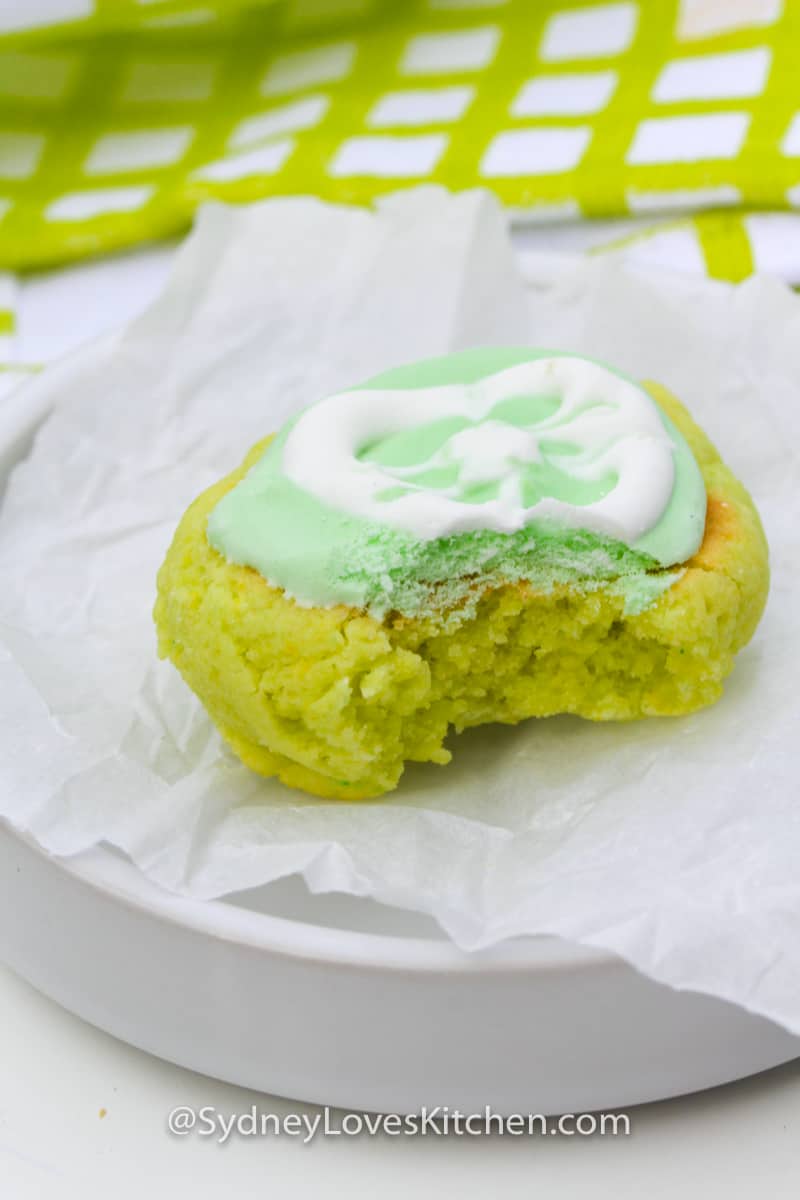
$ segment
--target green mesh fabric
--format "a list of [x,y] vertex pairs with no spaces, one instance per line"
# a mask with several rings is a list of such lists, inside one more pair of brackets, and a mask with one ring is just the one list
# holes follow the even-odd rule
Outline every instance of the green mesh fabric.
[[23,269],[63,262],[183,230],[205,198],[241,202],[276,194],[312,193],[333,201],[365,204],[384,192],[430,180],[457,189],[483,184],[526,220],[643,214],[656,222],[664,213],[712,209],[691,228],[710,273],[732,279],[748,274],[757,258],[742,211],[800,204],[799,0],[383,0],[300,0],[244,5],[233,0],[47,0],[28,0],[0,18],[0,268]]

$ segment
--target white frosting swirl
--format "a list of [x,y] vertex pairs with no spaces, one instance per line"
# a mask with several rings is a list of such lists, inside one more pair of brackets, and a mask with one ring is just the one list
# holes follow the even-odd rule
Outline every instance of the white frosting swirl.
[[[550,519],[633,544],[656,525],[668,505],[675,480],[673,444],[654,402],[643,389],[590,361],[567,355],[528,361],[487,376],[474,383],[408,389],[370,388],[341,392],[308,409],[290,430],[283,449],[283,470],[290,480],[333,508],[399,530],[425,541],[478,529],[513,533],[536,519]],[[456,416],[476,423],[455,433],[424,463],[425,469],[459,464],[459,484],[499,481],[496,496],[477,504],[459,499],[459,486],[434,488],[414,485],[413,476],[421,467],[388,467],[358,458],[360,450],[379,439]],[[607,493],[593,503],[577,504],[545,495],[528,508],[523,504],[520,472],[526,464],[541,462],[543,441],[551,463],[557,456],[559,469],[577,481],[597,481],[612,474],[616,481]],[[488,416],[499,402],[521,396],[561,398],[557,410],[535,424],[522,427]],[[400,484],[411,489],[387,502],[383,495]],[[566,441],[571,449],[560,452],[557,445]]]

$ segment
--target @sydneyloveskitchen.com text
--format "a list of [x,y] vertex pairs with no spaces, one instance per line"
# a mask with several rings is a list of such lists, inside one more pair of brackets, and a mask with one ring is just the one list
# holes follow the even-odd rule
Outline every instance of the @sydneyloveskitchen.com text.
[[198,1107],[178,1106],[170,1112],[167,1121],[169,1132],[176,1137],[194,1136],[222,1145],[233,1139],[279,1137],[295,1138],[307,1145],[318,1137],[403,1136],[417,1137],[464,1136],[559,1136],[563,1137],[628,1136],[631,1132],[630,1116],[624,1113],[569,1113],[553,1116],[536,1113],[517,1113],[502,1115],[488,1106],[478,1112],[466,1113],[444,1105],[425,1107],[412,1114],[348,1112],[327,1107],[311,1112],[278,1113],[260,1110],[255,1104],[241,1112],[223,1112],[212,1105]]

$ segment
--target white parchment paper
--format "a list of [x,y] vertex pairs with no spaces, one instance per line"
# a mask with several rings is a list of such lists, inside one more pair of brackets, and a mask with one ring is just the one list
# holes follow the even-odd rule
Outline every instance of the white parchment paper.
[[[614,950],[663,983],[715,993],[800,1031],[800,788],[797,568],[800,417],[800,301],[775,281],[757,278],[739,287],[634,272],[613,261],[526,257],[521,281],[499,209],[479,193],[453,197],[428,188],[387,201],[374,213],[294,199],[205,211],[162,297],[121,335],[90,350],[51,376],[56,407],[12,478],[0,514],[0,812],[53,852],[67,856],[103,840],[121,848],[161,886],[209,898],[301,872],[312,889],[350,892],[432,915],[458,944],[469,951],[521,933],[549,933]],[[156,660],[151,616],[155,574],[178,518],[194,495],[237,463],[251,443],[305,403],[397,362],[483,343],[525,343],[570,349],[607,359],[639,377],[655,377],[681,394],[757,498],[770,538],[774,576],[768,612],[716,707],[684,719],[598,725],[567,717],[469,732],[454,740],[450,767],[410,767],[398,791],[378,803],[324,803],[255,777],[231,756],[172,667]]]

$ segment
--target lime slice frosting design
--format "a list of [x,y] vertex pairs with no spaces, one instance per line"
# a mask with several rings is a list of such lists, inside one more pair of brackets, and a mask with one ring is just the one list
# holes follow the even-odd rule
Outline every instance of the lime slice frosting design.
[[614,370],[575,355],[509,349],[470,351],[393,370],[309,407],[283,429],[243,480],[219,502],[209,518],[208,540],[228,559],[254,568],[301,603],[326,606],[343,602],[381,616],[391,609],[411,616],[432,607],[462,608],[477,596],[476,577],[485,585],[526,579],[541,589],[568,582],[591,586],[612,582],[623,590],[629,612],[645,606],[677,577],[667,569],[691,557],[703,538],[706,498],[702,477],[686,442],[644,389]]

